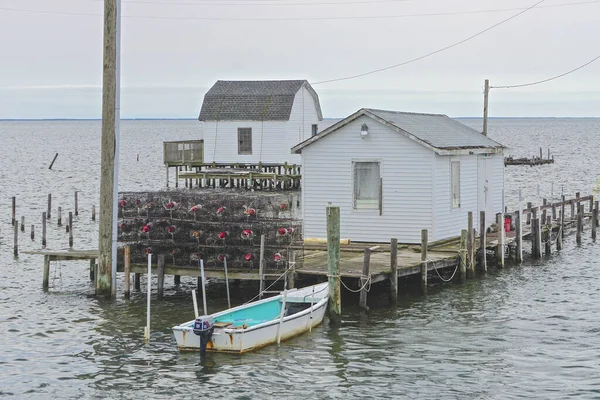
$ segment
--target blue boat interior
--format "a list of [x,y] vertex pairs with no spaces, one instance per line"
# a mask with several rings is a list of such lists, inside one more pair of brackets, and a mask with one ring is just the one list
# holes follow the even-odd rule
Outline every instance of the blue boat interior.
[[276,298],[273,300],[240,310],[228,313],[215,318],[215,323],[231,324],[235,327],[240,327],[246,325],[248,328],[277,318],[280,316],[282,303]]

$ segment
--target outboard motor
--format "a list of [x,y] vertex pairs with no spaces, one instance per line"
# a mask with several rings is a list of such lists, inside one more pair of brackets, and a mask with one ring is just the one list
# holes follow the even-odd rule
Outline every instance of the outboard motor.
[[194,321],[193,332],[200,337],[200,352],[201,358],[205,358],[207,343],[212,339],[212,335],[214,330],[214,319],[210,316],[200,316]]

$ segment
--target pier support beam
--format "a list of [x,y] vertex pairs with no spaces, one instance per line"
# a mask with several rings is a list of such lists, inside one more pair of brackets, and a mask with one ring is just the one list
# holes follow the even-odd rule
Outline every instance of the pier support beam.
[[390,261],[391,265],[390,288],[390,297],[392,304],[396,304],[398,299],[398,267],[397,262],[398,240],[392,237],[390,245]]
[[337,326],[341,323],[341,293],[339,268],[340,260],[340,207],[330,206],[326,208],[327,224],[328,261],[329,304],[329,314],[330,322]]
[[359,281],[360,286],[361,290],[360,289],[359,307],[364,310],[368,310],[369,308],[367,305],[367,290],[368,286],[367,284],[369,280],[370,261],[371,249],[367,247],[364,251],[364,258],[362,275]]
[[475,245],[475,239],[473,221],[473,212],[469,211],[468,214],[467,238],[466,249],[467,253],[466,256],[466,269],[469,277],[473,278],[475,269],[474,251]]
[[468,234],[468,230],[461,230],[460,249],[460,266],[459,264],[460,276],[461,282],[465,282],[467,274],[467,261]]
[[487,243],[486,234],[486,219],[485,211],[480,211],[480,256],[480,271],[487,272],[486,248],[486,241]]
[[44,257],[44,261],[43,282],[43,290],[47,290],[49,286],[49,280],[50,262],[50,258],[47,254]]
[[428,230],[424,228],[421,232],[421,263],[420,267],[421,279],[421,289],[423,294],[427,294],[428,272],[427,258],[428,244]]

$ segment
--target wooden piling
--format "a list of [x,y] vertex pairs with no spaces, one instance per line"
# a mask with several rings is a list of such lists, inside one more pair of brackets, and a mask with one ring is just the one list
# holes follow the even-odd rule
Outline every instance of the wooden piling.
[[96,220],[96,208],[94,204],[92,207],[92,214],[91,218],[93,222],[94,221]]
[[556,203],[553,203],[552,206],[552,220],[557,220],[557,210]]
[[43,282],[43,290],[47,290],[49,286],[49,277],[50,263],[50,259],[48,255],[44,255],[44,263]]
[[78,191],[75,191],[74,196],[74,212],[75,216],[78,216]]
[[160,254],[158,255],[157,278],[157,295],[158,299],[162,299],[163,298],[164,290],[164,286],[165,264],[165,256],[164,254]]
[[497,229],[498,229],[497,234],[497,247],[496,252],[497,264],[498,268],[504,268],[504,216],[501,212],[496,215]]
[[73,246],[73,213],[71,212],[69,212],[69,247],[72,248]]
[[487,243],[486,232],[485,211],[480,211],[480,270],[483,272],[487,272],[486,248],[486,241]]
[[598,217],[599,201],[595,201],[594,204],[592,211],[592,229],[591,236],[594,241],[596,240],[597,233]]
[[474,276],[474,269],[473,250],[475,245],[474,241],[473,212],[469,210],[468,215],[467,232],[466,255],[465,264],[466,262],[466,269],[471,277]]
[[48,169],[50,169],[51,170],[59,154],[58,152],[57,152],[54,157]]
[[17,258],[18,258],[18,232],[19,226],[18,228],[19,223],[17,221],[14,226],[14,247],[13,245],[14,257]]
[[139,273],[134,273],[134,289],[139,292],[141,289],[141,274]]
[[391,288],[390,297],[393,304],[397,304],[398,294],[398,275],[397,260],[398,242],[397,238],[392,238],[390,244],[390,259],[391,267],[390,284]]
[[329,206],[326,208],[327,222],[328,263],[329,300],[329,313],[330,323],[340,326],[341,321],[341,298],[340,275],[339,267],[340,263],[340,207]]
[[32,242],[35,238],[35,226],[33,223],[31,226],[31,233],[30,235]]
[[428,230],[424,228],[421,232],[421,263],[420,267],[421,277],[421,289],[424,295],[427,293],[428,267],[427,259],[428,245]]
[[181,281],[181,276],[179,275],[174,275],[174,285],[176,285],[176,286],[180,285]]
[[12,199],[12,226],[14,226],[16,222],[16,197],[13,196]]
[[467,249],[469,238],[469,232],[467,228],[467,230],[463,229],[461,232],[460,247],[460,266],[459,264],[461,282],[466,281],[467,271]]
[[551,241],[552,233],[552,220],[551,216],[547,216],[546,223],[546,228],[545,249],[545,253],[547,256],[551,254],[551,249],[552,239]]
[[57,214],[58,212],[57,224],[58,226],[62,226],[62,207],[58,207],[58,209]]
[[25,216],[22,216],[21,219],[21,223],[20,227],[22,233],[23,232],[25,231]]
[[[526,224],[529,225],[531,224],[532,213],[528,211],[527,216]],[[530,210],[532,209],[532,204],[531,202],[527,202],[527,209]]]
[[90,262],[90,269],[89,273],[90,281],[94,281],[95,275],[96,261],[95,259],[91,259]]
[[522,221],[522,211],[523,210],[519,209],[516,214],[516,225],[515,223],[516,230],[516,261],[521,264],[523,260],[523,256]]
[[265,285],[264,278],[264,261],[265,239],[265,235],[263,234],[261,236],[260,243],[260,247],[259,270],[259,299],[263,299],[264,283]]
[[42,215],[42,247],[45,248],[47,243],[46,240],[46,230],[47,232],[46,225],[46,221],[47,221],[45,212],[43,212]]
[[362,276],[359,280],[360,288],[359,307],[364,310],[368,310],[367,301],[367,293],[369,277],[371,248],[366,248],[364,251],[364,256]]
[[581,245],[582,241],[583,220],[583,212],[581,212],[582,207],[579,207],[579,211],[577,214],[577,220],[576,241],[577,245]]
[[[546,222],[546,218],[547,212],[545,208],[542,210],[541,217],[542,224],[545,224]],[[543,205],[546,206],[547,204],[547,199],[544,198],[543,201]]]
[[52,196],[49,192],[48,196],[47,205],[47,218],[50,219],[51,219],[51,210]]
[[131,258],[130,254],[131,254],[130,250],[131,250],[129,245],[124,246],[124,297],[129,299],[130,295],[130,286]]
[[288,270],[287,281],[288,286],[286,288],[291,289],[295,288],[296,274],[296,253],[294,250],[290,250],[289,261],[290,266],[289,266]]

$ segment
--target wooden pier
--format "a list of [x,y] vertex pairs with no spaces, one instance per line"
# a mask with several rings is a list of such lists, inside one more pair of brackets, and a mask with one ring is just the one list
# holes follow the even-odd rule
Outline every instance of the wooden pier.
[[543,158],[542,150],[540,147],[540,152],[539,156],[534,156],[530,158],[525,157],[523,158],[515,158],[511,156],[505,157],[504,162],[504,166],[513,165],[525,165],[532,166],[548,164],[554,163],[554,157],[550,155],[550,148],[548,151],[547,158]]

